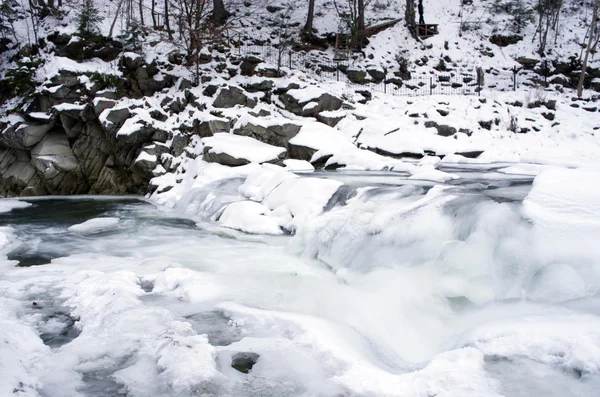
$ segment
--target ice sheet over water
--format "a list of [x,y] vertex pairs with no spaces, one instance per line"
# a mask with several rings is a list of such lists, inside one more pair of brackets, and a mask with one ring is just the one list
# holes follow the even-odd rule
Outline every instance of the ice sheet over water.
[[[471,172],[471,178],[445,184],[417,183],[386,175],[339,174],[331,180],[326,174],[303,175],[324,182],[302,182],[304,186],[338,186],[320,197],[320,214],[313,203],[279,192],[276,200],[268,201],[270,193],[299,178],[271,172],[250,173],[248,180],[235,176],[191,188],[167,213],[141,201],[32,201],[33,205],[4,215],[7,226],[0,226],[0,345],[2,349],[0,395],[47,396],[416,396],[572,396],[593,395],[600,385],[600,314],[597,310],[600,262],[593,240],[600,238],[597,192],[577,186],[599,186],[594,173],[543,170],[531,190],[523,178],[494,180]],[[262,216],[284,204],[297,215],[294,236],[247,235],[223,226],[228,205],[232,214],[254,201]],[[97,218],[118,218],[118,227],[92,234],[71,233],[67,228]],[[261,355],[249,375],[229,367],[234,353],[253,352]],[[35,267],[14,267],[34,254],[46,258]],[[579,241],[564,243],[565,230]],[[243,218],[246,226],[261,219]]]

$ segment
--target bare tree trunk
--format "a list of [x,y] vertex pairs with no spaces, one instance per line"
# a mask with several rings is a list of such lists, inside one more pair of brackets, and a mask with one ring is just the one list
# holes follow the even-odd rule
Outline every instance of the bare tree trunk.
[[364,0],[358,0],[357,24],[357,28],[358,44],[361,49],[365,44],[366,33],[365,30],[365,4]]
[[118,18],[120,14],[120,10],[123,2],[123,0],[120,0],[118,4],[116,12],[112,22],[109,30],[108,37],[111,38],[113,34],[114,27]]
[[165,28],[168,33],[169,40],[172,40],[173,38],[170,27],[169,20],[169,9],[168,4],[169,6],[169,0],[165,0],[164,3],[164,10]]
[[139,6],[140,20],[140,24],[143,28],[144,27],[144,23],[143,8],[143,0],[139,0]]
[[151,13],[153,25],[153,28],[156,29],[157,27],[157,23],[155,13],[155,8],[156,0],[151,0]]
[[313,29],[314,13],[315,4],[315,0],[309,0],[309,5],[307,18],[306,23],[303,29],[303,31],[307,33],[311,33]]
[[577,94],[580,99],[582,94],[586,71],[590,52],[591,52],[593,43],[595,38],[598,34],[596,31],[596,26],[598,18],[598,9],[600,5],[600,0],[595,0],[593,6],[593,10],[592,19],[589,31],[590,31],[589,37],[584,59],[581,70],[581,72],[577,88]]
[[223,0],[213,0],[213,10],[212,19],[215,24],[219,24],[220,25],[225,23],[230,14],[225,8]]

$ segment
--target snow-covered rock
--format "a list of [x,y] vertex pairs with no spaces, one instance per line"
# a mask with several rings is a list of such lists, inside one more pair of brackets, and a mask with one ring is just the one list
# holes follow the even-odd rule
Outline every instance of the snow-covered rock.
[[204,145],[204,160],[230,166],[238,166],[253,163],[263,163],[268,162],[275,163],[281,161],[286,156],[286,149],[282,147],[273,146],[256,140],[249,137],[236,135],[227,133],[219,133],[211,137],[201,138]]

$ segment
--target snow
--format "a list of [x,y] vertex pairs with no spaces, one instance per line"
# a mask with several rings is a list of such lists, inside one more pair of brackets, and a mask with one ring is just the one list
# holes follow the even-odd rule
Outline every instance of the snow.
[[219,221],[223,226],[249,233],[260,234],[274,234],[272,235],[282,234],[282,230],[276,219],[267,215],[271,212],[266,206],[259,203],[251,201],[242,201],[229,204],[225,209],[222,215],[220,216]]
[[71,226],[67,229],[71,232],[85,234],[92,234],[104,231],[113,229],[117,227],[119,223],[119,218],[109,217],[105,217],[103,218],[96,218],[88,220],[82,223]]
[[[600,171],[596,168],[565,169],[561,168],[553,168],[542,171],[535,179],[531,191],[523,202],[524,215],[532,221],[534,225],[539,246],[534,247],[539,251],[540,256],[550,258],[559,263],[561,259],[577,257],[580,261],[579,266],[589,262],[594,262],[597,255],[597,242],[600,237]],[[587,274],[586,278],[593,277],[598,277],[598,275]]]
[[146,161],[146,162],[155,163],[157,162],[157,158],[156,155],[151,155],[148,153],[142,150],[136,159],[135,162]]
[[205,146],[210,147],[209,152],[218,154],[225,153],[235,158],[246,159],[251,162],[259,163],[271,161],[278,158],[281,154],[285,152],[284,148],[274,146],[260,142],[249,137],[235,135],[227,133],[220,133],[210,137],[202,138],[202,142]]
[[300,104],[304,103],[309,102],[314,99],[316,99],[323,95],[327,93],[325,90],[314,85],[310,85],[306,87],[301,89],[293,89],[288,91],[287,94],[291,96],[296,99]]
[[288,169],[292,171],[304,171],[302,172],[310,171],[314,171],[315,169],[313,165],[307,161],[303,160],[287,159],[283,161],[283,163],[286,169]]

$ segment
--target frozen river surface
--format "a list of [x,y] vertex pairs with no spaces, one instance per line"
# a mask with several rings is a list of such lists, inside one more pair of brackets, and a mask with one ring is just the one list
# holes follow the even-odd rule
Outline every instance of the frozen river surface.
[[[170,396],[439,396],[576,397],[600,395],[600,238],[597,205],[583,193],[556,189],[556,176],[531,186],[532,178],[463,169],[458,182],[442,185],[385,174],[335,173],[310,175],[344,183],[328,201],[324,213],[305,219],[295,232],[276,236],[241,233],[218,222],[224,207],[240,199],[238,189],[244,180],[233,178],[191,192],[169,211],[137,198],[51,198],[20,201],[0,199],[0,395],[57,397]],[[248,374],[232,368],[232,358],[247,357],[252,367]]]

